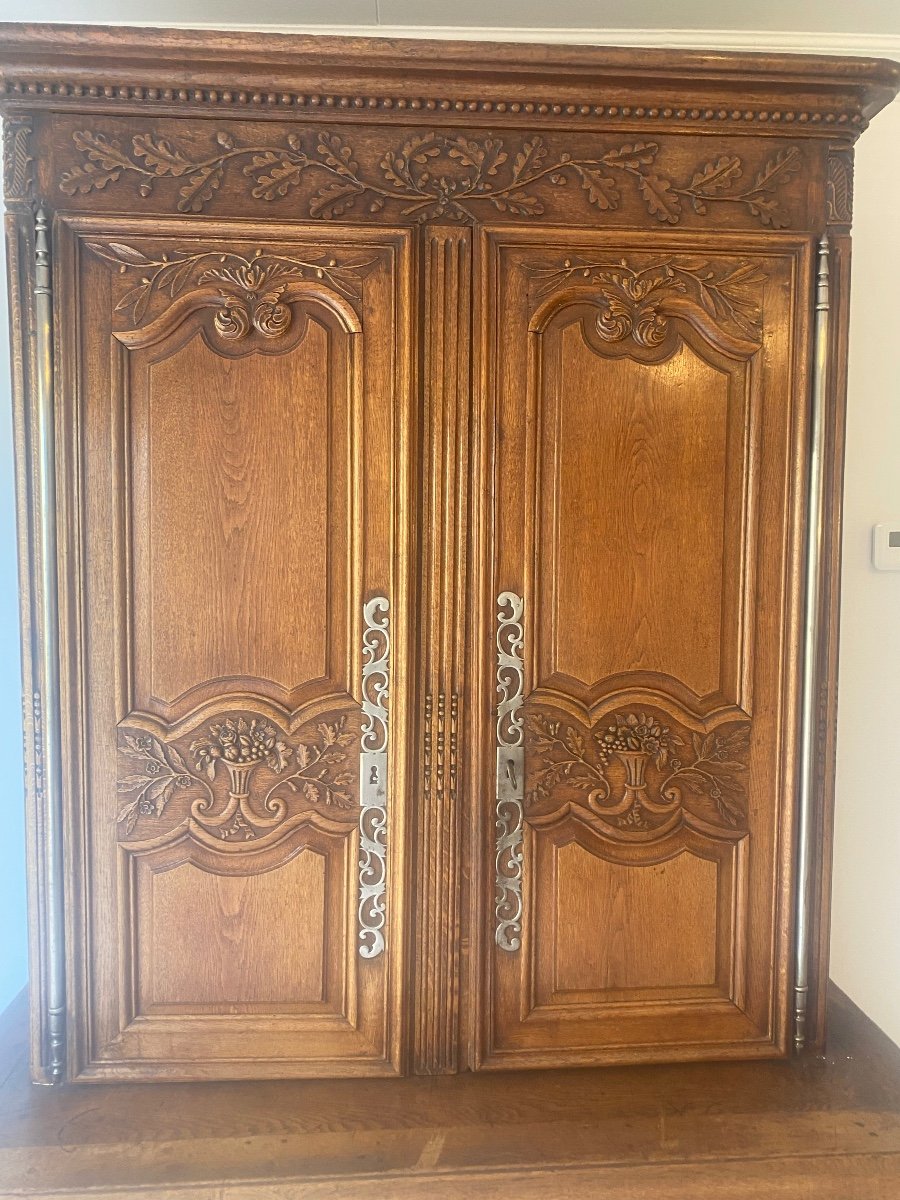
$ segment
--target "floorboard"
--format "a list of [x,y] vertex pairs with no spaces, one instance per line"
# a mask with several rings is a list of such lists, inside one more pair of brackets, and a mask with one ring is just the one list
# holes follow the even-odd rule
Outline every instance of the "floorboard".
[[395,1080],[176,1085],[171,1084],[32,1087],[27,1076],[24,996],[6,1012],[0,1031],[0,1195],[102,1200],[143,1194],[156,1200],[395,1200],[426,1196],[431,1200],[582,1200],[760,1200],[900,1200],[900,1052],[838,989],[832,989],[829,1052],[789,1062],[716,1064],[475,1075]]

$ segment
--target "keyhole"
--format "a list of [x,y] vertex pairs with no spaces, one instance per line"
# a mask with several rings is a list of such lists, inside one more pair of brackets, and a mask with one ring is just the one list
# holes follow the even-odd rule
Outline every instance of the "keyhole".
[[377,785],[378,781],[378,770],[377,766],[373,765],[370,769],[370,774],[369,785]]
[[507,773],[509,781],[514,788],[517,787],[517,780],[514,763],[514,760],[507,760]]

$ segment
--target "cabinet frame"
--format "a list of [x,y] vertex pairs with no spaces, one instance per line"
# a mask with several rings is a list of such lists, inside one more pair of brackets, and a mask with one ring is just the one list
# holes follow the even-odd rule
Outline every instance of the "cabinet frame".
[[[38,420],[51,366],[69,362],[73,348],[48,324],[33,209],[42,204],[46,223],[136,209],[152,217],[205,209],[219,217],[416,225],[426,314],[417,357],[423,408],[410,427],[410,445],[422,446],[409,494],[423,497],[405,572],[411,605],[421,612],[418,674],[401,685],[412,719],[408,795],[423,798],[417,822],[404,872],[419,918],[401,934],[420,957],[403,1020],[414,1070],[437,1073],[475,1064],[479,1017],[473,951],[485,900],[468,881],[467,863],[481,861],[483,835],[465,819],[481,766],[475,728],[493,684],[471,652],[488,568],[464,536],[477,509],[485,417],[476,403],[483,363],[469,367],[471,279],[479,279],[478,259],[467,256],[481,222],[608,228],[653,239],[655,229],[702,228],[766,244],[776,200],[788,233],[813,246],[827,233],[832,250],[832,319],[828,333],[821,591],[815,662],[817,765],[809,799],[810,896],[798,899],[809,920],[810,965],[807,1045],[823,1044],[834,763],[840,526],[853,141],[900,86],[898,65],[876,60],[434,43],[397,44],[375,40],[5,25],[1,72],[11,310],[25,708],[33,1069],[37,1081],[52,1082],[66,1074],[59,1042],[62,909],[60,862],[65,849],[68,911],[82,863],[78,820],[54,798],[54,781],[62,768],[55,730],[74,749],[71,714],[62,707],[53,680],[52,532],[40,520],[50,500],[47,451]],[[296,172],[283,192],[244,172],[255,151]],[[733,158],[741,160],[722,204],[703,172]],[[424,870],[429,831],[449,812],[450,841]],[[176,152],[176,171],[141,154],[161,139]],[[416,152],[445,169],[417,186],[412,175]],[[64,1004],[79,1061],[72,1011],[84,1005],[74,980]],[[772,163],[778,186],[753,190]],[[465,184],[459,152],[477,159]],[[343,179],[344,197],[320,190]],[[58,498],[63,524],[69,519],[64,488]],[[66,286],[54,260],[53,290]],[[803,161],[798,174],[786,169],[795,154]]]

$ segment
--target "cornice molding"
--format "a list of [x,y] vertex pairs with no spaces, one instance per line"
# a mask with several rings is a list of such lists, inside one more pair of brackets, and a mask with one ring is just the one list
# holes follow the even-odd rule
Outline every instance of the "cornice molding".
[[28,107],[57,107],[59,100],[75,101],[82,110],[89,105],[107,109],[119,103],[145,106],[151,104],[166,108],[202,105],[240,114],[241,110],[260,109],[278,113],[294,111],[305,115],[362,114],[409,112],[411,123],[419,123],[423,117],[459,114],[468,122],[473,116],[492,117],[491,123],[522,123],[515,118],[528,117],[583,119],[633,125],[668,123],[686,125],[707,122],[739,127],[782,126],[790,136],[795,129],[857,136],[868,124],[865,115],[851,108],[799,109],[686,107],[669,104],[606,105],[399,95],[315,93],[219,88],[178,88],[137,85],[8,81],[3,87],[3,99],[22,102]]
[[487,44],[479,35],[466,41],[420,40],[406,48],[396,29],[379,28],[378,33],[394,32],[394,39],[338,36],[323,27],[289,36],[243,31],[8,24],[0,27],[0,103],[11,110],[50,108],[87,112],[185,111],[211,107],[217,113],[248,111],[268,116],[295,114],[351,117],[358,121],[396,120],[397,112],[409,112],[413,121],[453,123],[456,114],[482,125],[554,124],[656,126],[662,121],[689,128],[704,124],[733,128],[856,137],[873,114],[893,97],[900,82],[900,66],[883,60],[776,53],[729,54],[716,50],[664,49],[666,31],[651,36],[656,48],[594,47],[587,39],[623,35],[624,31],[582,31],[580,44],[560,44],[571,31],[499,31],[522,40]]

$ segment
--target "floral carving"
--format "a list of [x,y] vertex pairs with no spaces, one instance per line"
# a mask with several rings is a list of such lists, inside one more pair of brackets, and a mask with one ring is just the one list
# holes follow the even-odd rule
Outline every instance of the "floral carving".
[[292,322],[292,312],[283,295],[291,282],[315,280],[321,281],[346,297],[358,298],[358,274],[374,260],[344,263],[329,255],[314,256],[308,259],[265,253],[259,248],[250,259],[237,254],[207,251],[190,254],[176,250],[154,259],[132,245],[116,242],[104,243],[88,242],[88,247],[99,257],[116,265],[123,273],[133,269],[141,272],[140,282],[118,301],[114,311],[130,312],[136,324],[143,319],[154,294],[163,294],[173,300],[189,286],[219,285],[219,308],[215,314],[214,325],[218,334],[226,340],[239,340],[255,329],[265,338],[276,338],[286,332]]
[[248,722],[243,718],[233,719],[227,718],[221,722],[209,725],[208,736],[193,741],[190,746],[197,770],[204,769],[210,781],[215,779],[217,767],[220,762],[230,769],[250,772],[262,761],[276,774],[282,773],[292,752],[285,742],[279,739],[273,726],[255,718]]
[[597,333],[604,341],[617,342],[632,337],[639,345],[650,347],[661,345],[668,337],[672,301],[690,300],[717,322],[733,326],[743,337],[758,338],[761,318],[756,286],[766,277],[756,265],[748,261],[717,268],[702,258],[670,257],[639,269],[630,267],[626,261],[607,263],[581,257],[568,257],[559,265],[526,264],[526,269],[539,283],[538,293],[543,296],[565,283],[582,283],[598,289],[601,310],[596,322]]
[[586,809],[589,821],[596,818],[607,832],[656,834],[672,828],[673,819],[740,834],[746,830],[745,759],[749,744],[749,723],[737,723],[703,734],[673,728],[652,712],[611,713],[602,726],[586,730],[536,711],[528,716],[527,766],[530,785],[526,798],[530,813],[539,813],[565,796]]
[[126,175],[137,180],[139,195],[148,197],[159,180],[181,180],[176,206],[179,212],[200,212],[217,193],[230,167],[239,166],[254,198],[274,202],[303,186],[308,172],[314,181],[305,201],[309,217],[335,220],[357,205],[375,214],[388,203],[401,204],[401,214],[418,222],[440,219],[469,221],[486,206],[505,214],[534,218],[545,211],[540,192],[543,187],[560,188],[575,181],[590,205],[604,213],[620,208],[623,183],[632,184],[650,216],[665,224],[678,224],[686,205],[702,217],[712,205],[735,204],[767,226],[782,228],[789,221],[776,193],[801,167],[801,152],[795,145],[778,151],[757,171],[748,173],[742,157],[728,154],[699,165],[688,180],[679,181],[662,172],[657,163],[660,147],[656,141],[636,141],[601,150],[591,158],[550,151],[542,137],[535,134],[511,146],[494,136],[476,138],[433,131],[418,134],[382,154],[376,169],[361,166],[351,145],[342,135],[324,130],[308,135],[290,132],[283,143],[238,144],[230,132],[218,131],[213,153],[197,154],[152,133],[135,134],[127,150],[117,139],[85,129],[72,135],[83,160],[63,173],[59,186],[68,196],[102,189]]
[[[348,729],[346,716],[316,724],[314,736],[289,744],[272,724],[260,718],[236,716],[213,722],[188,746],[189,759],[173,743],[165,743],[151,735],[123,731],[119,748],[130,770],[118,779],[118,791],[128,797],[117,817],[128,837],[143,818],[160,819],[179,792],[184,792],[189,803],[189,820],[224,840],[250,840],[282,823],[290,814],[284,789],[307,804],[336,810],[357,808],[353,792],[355,772],[347,767],[347,748],[356,741],[356,735]],[[256,779],[260,772],[267,778],[261,786]]]
[[166,746],[150,735],[132,735],[124,732],[120,750],[130,761],[131,773],[120,777],[117,782],[118,790],[133,797],[120,809],[118,819],[124,823],[126,834],[131,834],[139,818],[162,816],[176,789],[192,788],[195,780],[180,752],[173,746]]

